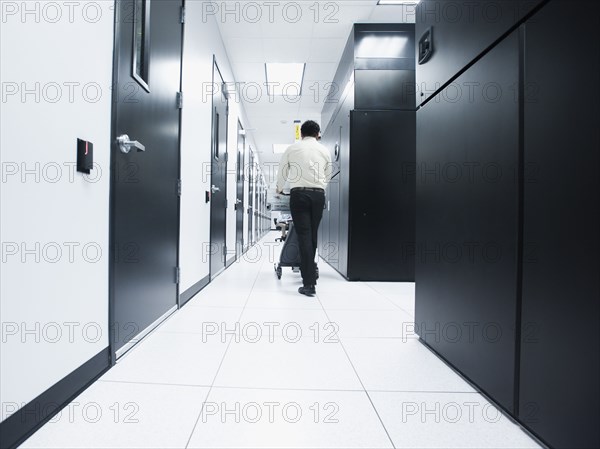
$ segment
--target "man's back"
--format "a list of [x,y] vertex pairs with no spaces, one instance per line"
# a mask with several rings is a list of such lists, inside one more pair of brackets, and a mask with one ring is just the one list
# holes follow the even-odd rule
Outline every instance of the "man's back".
[[332,172],[332,163],[330,154],[327,148],[318,142],[316,138],[312,137],[306,137],[301,141],[289,147],[282,158],[281,168],[278,177],[278,188],[282,189],[286,179],[290,182],[290,188],[296,188],[300,187],[309,188],[318,188],[325,189]]

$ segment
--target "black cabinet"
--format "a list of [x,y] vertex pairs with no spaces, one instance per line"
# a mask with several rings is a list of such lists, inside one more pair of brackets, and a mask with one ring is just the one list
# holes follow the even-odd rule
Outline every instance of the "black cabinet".
[[[325,210],[323,216],[319,229],[319,240],[318,249],[319,257],[328,262],[330,258],[332,253],[329,242],[330,242],[329,233],[329,215],[328,210]],[[326,206],[327,208],[327,201]]]
[[[434,53],[430,60],[417,67],[418,79],[454,80],[422,104],[417,115],[417,198],[416,329],[422,340],[551,448],[600,448],[598,425],[600,418],[600,281],[600,126],[600,2],[551,0],[530,3],[531,16],[523,9],[522,21],[486,29],[486,21],[459,29],[452,23],[434,24]],[[432,24],[424,19],[416,29],[426,29]],[[424,0],[418,8],[438,3]]]
[[415,182],[414,171],[416,143],[415,139],[416,117],[414,111],[367,111],[355,110],[351,112],[350,145],[350,176],[349,195],[351,199],[348,218],[351,230],[347,275],[348,279],[404,281],[414,282],[415,194]]
[[327,196],[329,211],[329,234],[330,248],[328,262],[337,270],[339,270],[339,250],[340,232],[340,183],[335,181],[330,184],[327,192]]
[[344,127],[348,128],[349,105],[351,104],[351,98],[346,98],[331,122],[324,132],[322,142],[331,152],[332,162],[333,166],[331,172],[335,176],[328,185],[326,193],[326,207],[321,228],[326,228],[323,232],[320,244],[323,249],[321,256],[333,267],[339,271],[341,258],[340,253],[343,242],[341,238],[340,218],[342,203],[342,193],[344,189],[341,184],[347,176],[341,177],[340,156],[340,152],[342,144],[341,138]]
[[[519,160],[519,104],[514,91],[519,79],[519,37],[516,31],[457,79],[462,85],[477,83],[482,87],[471,95],[456,96],[450,89],[442,93],[417,112],[417,206],[416,325],[423,340],[507,409],[514,410],[515,342],[515,325],[517,305],[518,185],[515,175]],[[493,91],[485,92],[485,85],[494,86]]]
[[538,7],[545,0],[520,0],[472,1],[422,0],[417,7],[416,18],[417,62],[419,58],[419,41],[431,30],[430,42],[433,46],[433,54],[427,63],[420,66],[417,72],[417,89],[420,103],[425,101],[442,87],[495,42],[517,25],[519,21]]
[[414,24],[359,24],[354,27],[335,77],[335,90],[341,94],[339,101],[326,104],[322,114],[327,121],[322,142],[331,152],[336,176],[329,185],[327,191],[327,206],[321,227],[320,238],[321,257],[349,280],[378,281],[414,281],[415,138],[416,124],[414,81]]
[[525,82],[527,95],[524,107],[525,166],[524,191],[524,248],[522,314],[523,334],[520,361],[520,419],[554,448],[600,448],[598,425],[600,421],[599,369],[600,339],[600,288],[599,284],[600,184],[599,179],[600,157],[600,62],[600,14],[597,2],[577,1],[549,2],[525,28]]

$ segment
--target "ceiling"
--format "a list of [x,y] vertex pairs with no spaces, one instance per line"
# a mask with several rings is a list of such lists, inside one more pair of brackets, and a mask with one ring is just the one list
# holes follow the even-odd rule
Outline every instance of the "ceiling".
[[[351,0],[347,1],[284,1],[278,2],[268,1],[248,2],[230,1],[218,2],[220,9],[216,17],[238,87],[241,100],[247,116],[247,133],[252,135],[267,182],[274,183],[275,171],[281,155],[273,153],[273,144],[292,144],[294,140],[294,120],[311,120],[321,121],[321,113],[327,93],[327,83],[331,83],[354,23],[414,23],[414,5],[388,6],[377,6],[377,0]],[[291,63],[307,63],[301,95],[291,88],[288,97],[275,97],[267,95],[265,75],[266,62]],[[224,10],[233,12],[223,16]]]

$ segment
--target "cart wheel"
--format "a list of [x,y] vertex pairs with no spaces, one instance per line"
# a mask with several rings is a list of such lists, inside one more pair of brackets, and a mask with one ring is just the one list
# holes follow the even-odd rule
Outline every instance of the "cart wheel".
[[282,278],[282,269],[279,265],[276,269],[276,273],[279,280]]

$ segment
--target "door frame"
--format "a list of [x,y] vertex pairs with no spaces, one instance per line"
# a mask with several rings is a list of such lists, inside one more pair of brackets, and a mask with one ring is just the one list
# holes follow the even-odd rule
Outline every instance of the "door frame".
[[[115,307],[116,302],[115,287],[115,273],[117,266],[115,261],[118,251],[115,246],[116,230],[115,218],[116,214],[116,166],[119,149],[116,141],[118,130],[118,110],[120,90],[118,86],[120,49],[119,48],[121,38],[128,23],[120,17],[120,0],[113,1],[115,11],[113,41],[112,98],[110,126],[109,205],[109,223],[108,298],[108,325],[110,366],[114,366],[117,362],[117,358],[112,330],[116,324]],[[177,202],[177,242],[176,253],[177,267],[180,268],[181,216],[181,195],[174,196]],[[177,143],[178,177],[181,181],[181,147],[182,109],[178,111],[179,121]],[[181,47],[180,56],[179,91],[182,92],[185,24],[181,24]],[[139,342],[161,322],[174,312],[170,310],[156,321],[136,336]],[[180,284],[178,281],[176,288],[175,308],[180,308]],[[184,8],[186,0],[181,0],[181,7]],[[123,355],[137,344],[137,342],[123,353]]]
[[[236,260],[240,259],[244,252],[244,221],[245,209],[244,205],[245,201],[245,166],[246,140],[246,135],[242,133],[244,128],[239,117],[237,121],[238,125],[238,147],[236,152],[238,157],[236,162],[237,166],[236,175]],[[241,223],[241,230],[238,228],[240,225],[238,218],[239,212],[239,208],[241,208],[241,215],[242,219]],[[240,137],[243,141],[243,147],[241,153],[239,147]],[[240,184],[241,182],[241,199],[237,195],[239,191]],[[241,242],[237,242],[238,235],[241,235]],[[237,204],[237,200],[241,200],[241,203]]]
[[[228,148],[229,138],[228,140],[229,126],[229,94],[224,89],[222,93],[225,97],[227,101],[225,123],[225,174],[223,194],[227,202],[227,167],[229,155]],[[214,130],[211,134],[211,151],[210,155],[211,169],[211,186],[214,185],[213,178],[214,174],[212,170],[214,155],[214,146],[215,108],[215,93],[211,97],[211,130]],[[217,71],[221,82],[220,88],[223,89],[225,84],[225,80],[219,67],[216,55],[213,53],[212,81],[212,85],[215,86],[216,82],[215,76]],[[227,267],[226,252],[223,256],[224,261],[223,268],[216,273],[212,272],[212,255],[209,259],[209,277],[211,283],[214,280],[213,275],[217,278]],[[212,228],[212,193],[211,196],[210,232],[210,247],[212,248],[213,241]],[[223,244],[226,246],[227,240],[227,209],[225,209],[224,238]]]

